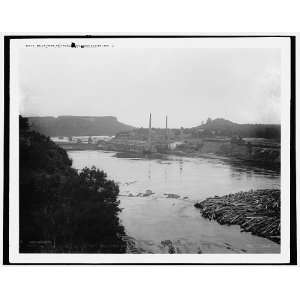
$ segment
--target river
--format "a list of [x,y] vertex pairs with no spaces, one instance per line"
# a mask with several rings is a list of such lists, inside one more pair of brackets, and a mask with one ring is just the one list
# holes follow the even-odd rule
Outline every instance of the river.
[[120,206],[122,210],[119,217],[133,246],[128,249],[128,253],[169,253],[170,249],[178,253],[280,253],[280,245],[264,238],[255,236],[250,233],[242,232],[239,226],[220,225],[214,221],[210,221],[202,217],[199,210],[194,207],[194,203],[211,196],[228,194],[253,189],[280,188],[280,176],[278,172],[255,167],[247,166],[218,159],[202,158],[194,158],[170,156],[166,159],[149,160],[145,159],[117,158],[114,152],[94,151],[68,151],[69,156],[73,159],[73,167],[78,169],[94,166],[105,171],[109,178],[117,182],[120,187]]

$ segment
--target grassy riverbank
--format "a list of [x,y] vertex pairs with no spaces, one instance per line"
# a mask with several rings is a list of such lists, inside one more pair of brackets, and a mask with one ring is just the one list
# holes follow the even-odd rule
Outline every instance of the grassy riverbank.
[[267,238],[277,243],[280,243],[280,190],[270,189],[260,190],[231,194],[223,196],[216,196],[195,204],[195,207],[199,208],[203,217],[216,221],[221,224],[234,225],[240,225],[243,230],[259,236]]

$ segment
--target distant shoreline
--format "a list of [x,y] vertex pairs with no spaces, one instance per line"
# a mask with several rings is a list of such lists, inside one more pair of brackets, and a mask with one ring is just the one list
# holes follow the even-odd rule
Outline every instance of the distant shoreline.
[[67,151],[96,151],[111,152],[115,153],[115,157],[120,158],[153,159],[165,159],[167,160],[169,156],[185,157],[190,158],[199,158],[216,159],[231,163],[244,163],[245,165],[257,167],[275,171],[280,172],[280,163],[274,162],[266,162],[246,159],[229,156],[222,155],[210,153],[178,153],[175,151],[172,153],[151,153],[146,154],[138,152],[126,151],[104,150],[100,148],[93,144],[73,144],[69,147],[60,146]]
[[243,163],[248,166],[258,167],[274,171],[280,172],[280,163],[274,163],[264,162],[253,160],[248,160],[234,157],[218,155],[217,154],[201,153],[179,154],[175,152],[173,153],[160,153],[146,154],[134,152],[129,152],[113,151],[111,152],[116,152],[115,157],[120,158],[134,158],[157,159],[168,159],[169,156],[173,156],[191,158],[203,158],[220,160],[225,162],[234,163]]

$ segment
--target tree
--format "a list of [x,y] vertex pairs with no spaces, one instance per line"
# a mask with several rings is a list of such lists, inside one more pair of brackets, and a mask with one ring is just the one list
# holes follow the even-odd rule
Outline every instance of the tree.
[[[72,162],[65,151],[45,136],[31,130],[28,125],[28,121],[20,116],[20,252],[62,252],[121,253],[126,251],[126,244],[121,237],[125,234],[124,229],[119,220],[118,215],[120,211],[118,198],[119,188],[115,182],[107,179],[107,175],[94,167],[84,169],[79,173],[71,167]],[[32,243],[37,240],[37,245]]]
[[209,117],[207,120],[206,124],[208,125],[212,123],[212,119]]

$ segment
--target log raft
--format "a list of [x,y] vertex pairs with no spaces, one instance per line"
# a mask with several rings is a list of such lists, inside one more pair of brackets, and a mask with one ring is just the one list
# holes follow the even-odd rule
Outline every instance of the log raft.
[[223,196],[217,196],[209,198],[195,204],[195,207],[199,208],[203,217],[216,221],[221,224],[232,225],[240,225],[243,231],[251,233],[271,240],[279,244],[280,244],[280,190],[274,189],[266,189],[262,190],[258,190],[245,192],[240,192]]

